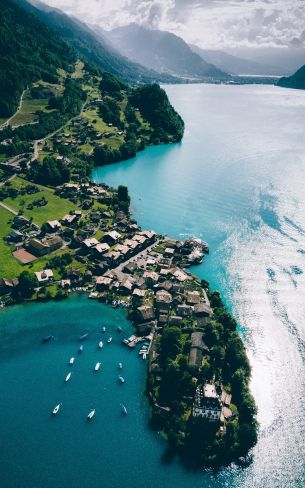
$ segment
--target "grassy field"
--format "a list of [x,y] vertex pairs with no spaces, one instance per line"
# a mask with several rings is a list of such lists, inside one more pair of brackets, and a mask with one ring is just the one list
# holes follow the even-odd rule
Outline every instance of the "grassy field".
[[75,69],[74,73],[70,76],[74,79],[76,79],[83,78],[84,74],[83,67],[84,69],[84,63],[82,61],[78,60],[76,63],[75,68]]
[[3,238],[8,235],[11,231],[10,222],[12,219],[12,214],[11,214],[0,206],[0,277],[13,278],[19,275],[23,268],[21,264],[12,256],[11,252],[11,248],[4,242]]
[[[4,203],[16,211],[23,210],[23,215],[29,218],[32,217],[35,224],[41,225],[47,221],[60,219],[67,213],[76,208],[75,205],[69,201],[61,198],[55,195],[53,190],[49,188],[39,185],[35,185],[41,190],[37,193],[30,195],[18,195],[15,199],[9,198],[5,199]],[[47,205],[40,207],[35,207],[31,210],[26,207],[34,201],[43,197],[48,201]],[[28,182],[18,177],[12,180],[12,187],[19,189],[23,186],[27,186]]]
[[45,110],[48,104],[48,99],[33,99],[30,93],[30,90],[27,90],[24,95],[21,106],[20,111],[14,116],[10,122],[10,125],[14,127],[25,124],[32,123],[38,120],[38,116],[36,115],[36,111]]

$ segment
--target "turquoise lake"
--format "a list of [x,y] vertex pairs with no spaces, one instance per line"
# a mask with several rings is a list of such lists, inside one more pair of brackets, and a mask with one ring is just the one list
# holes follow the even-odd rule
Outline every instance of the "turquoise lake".
[[[300,488],[305,486],[305,420],[304,416],[305,368],[305,92],[266,86],[179,85],[165,87],[170,99],[185,121],[186,131],[183,143],[149,148],[130,161],[96,169],[93,176],[96,181],[104,181],[112,185],[125,184],[129,186],[134,214],[142,226],[177,237],[195,235],[209,242],[210,254],[202,265],[193,269],[195,273],[209,280],[212,287],[220,290],[227,304],[238,320],[253,369],[251,388],[258,404],[260,428],[259,441],[252,454],[252,460],[246,468],[231,467],[216,475],[185,470],[177,460],[168,462],[164,456],[166,445],[160,436],[148,428],[149,408],[143,394],[145,383],[145,365],[135,352],[122,347],[116,328],[120,323],[126,336],[133,331],[122,310],[113,310],[81,296],[75,296],[64,302],[20,306],[0,312],[0,382],[1,386],[0,419],[0,472],[1,488],[71,487],[108,488],[172,487],[179,488]],[[104,322],[114,339],[100,351],[96,348]],[[64,379],[69,369],[67,362],[72,355],[77,356],[70,382],[65,384]],[[79,335],[90,330],[82,355],[77,354]],[[117,382],[119,361],[123,361],[126,383],[121,385]],[[41,338],[50,332],[56,336],[54,342],[42,345]],[[56,418],[50,416],[51,409],[61,401],[64,405]],[[89,425],[85,420],[90,408],[96,408],[96,417]],[[128,416],[122,416],[119,403],[127,404]],[[94,374],[93,366],[100,358],[102,370]]]

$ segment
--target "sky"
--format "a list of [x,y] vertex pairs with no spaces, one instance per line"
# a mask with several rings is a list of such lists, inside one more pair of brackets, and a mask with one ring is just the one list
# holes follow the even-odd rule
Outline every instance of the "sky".
[[215,49],[220,48],[260,47],[305,47],[305,0],[42,0],[43,2],[60,9],[90,24],[97,24],[104,28],[109,29],[134,22],[152,28],[170,31],[182,37],[187,41],[205,48]]

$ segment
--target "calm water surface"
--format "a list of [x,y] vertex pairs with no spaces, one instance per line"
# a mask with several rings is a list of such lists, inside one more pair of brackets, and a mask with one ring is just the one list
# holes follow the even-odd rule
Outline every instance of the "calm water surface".
[[[305,93],[272,87],[256,86],[233,87],[227,86],[188,86],[166,87],[171,100],[186,122],[186,136],[180,145],[149,148],[133,160],[95,170],[94,179],[115,185],[128,184],[131,193],[135,216],[143,226],[175,236],[199,235],[210,243],[211,254],[202,266],[194,268],[194,272],[210,281],[213,288],[218,288],[238,319],[253,367],[252,389],[259,408],[260,436],[250,465],[244,469],[231,467],[215,477],[208,473],[186,472],[178,462],[166,463],[162,457],[166,446],[160,437],[148,428],[149,409],[143,396],[145,366],[135,353],[121,346],[115,327],[120,323],[126,335],[132,331],[122,311],[112,310],[82,297],[73,297],[66,302],[16,307],[0,313],[0,382],[1,386],[0,419],[0,472],[1,488],[71,487],[134,488],[147,487],[208,488],[228,487],[259,488],[297,488],[305,486],[305,422],[304,418],[305,340],[305,194]],[[77,355],[70,383],[63,384],[68,368],[67,361],[78,349],[77,337],[87,329],[91,331],[81,356]],[[105,322],[114,337],[113,343],[97,351],[101,325]],[[123,361],[126,383],[122,386],[117,383],[117,361]],[[97,409],[96,419],[89,426],[84,418],[93,406]],[[49,413],[58,401],[63,401],[63,409],[55,419]],[[41,337],[52,332],[57,338],[53,343],[41,345]],[[127,404],[128,417],[121,416],[120,402]],[[91,371],[100,357],[102,370],[95,374]]]

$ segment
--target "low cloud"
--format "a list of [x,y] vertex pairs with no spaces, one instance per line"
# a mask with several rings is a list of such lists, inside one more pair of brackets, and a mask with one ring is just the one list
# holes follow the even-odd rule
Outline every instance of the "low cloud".
[[107,29],[135,22],[156,29],[170,30],[186,40],[208,48],[278,46],[288,46],[305,47],[305,36],[304,32],[305,18],[304,0],[148,0],[42,0],[47,3],[79,18],[87,23],[98,24]]

